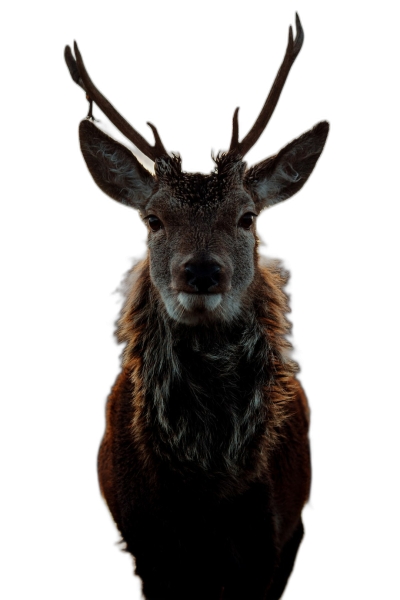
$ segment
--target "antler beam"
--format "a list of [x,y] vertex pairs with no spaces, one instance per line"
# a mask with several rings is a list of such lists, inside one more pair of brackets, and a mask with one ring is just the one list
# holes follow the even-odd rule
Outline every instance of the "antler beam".
[[296,12],[296,37],[294,41],[292,27],[289,28],[289,36],[287,48],[285,56],[268,96],[258,118],[249,132],[243,140],[239,143],[238,136],[238,114],[239,108],[236,108],[233,118],[233,123],[231,143],[229,151],[233,151],[237,152],[243,157],[257,141],[266,127],[274,111],[291,68],[302,47],[304,39],[304,34],[298,14]]
[[155,143],[153,146],[148,143],[139,132],[134,129],[103,95],[92,82],[86,69],[80,52],[77,43],[74,42],[75,59],[71,50],[70,46],[66,46],[64,56],[72,78],[81,87],[85,90],[90,106],[88,117],[92,118],[92,102],[94,101],[116,127],[145,155],[153,161],[162,156],[168,154],[162,143],[159,135],[155,126],[150,123],[147,123],[152,130],[155,138]]

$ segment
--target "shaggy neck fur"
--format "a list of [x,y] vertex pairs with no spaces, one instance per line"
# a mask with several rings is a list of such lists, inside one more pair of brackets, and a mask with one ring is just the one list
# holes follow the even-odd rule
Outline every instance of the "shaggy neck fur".
[[121,316],[117,333],[119,341],[126,343],[123,358],[124,367],[129,370],[134,388],[134,431],[138,441],[152,431],[151,443],[155,452],[164,460],[184,471],[193,472],[200,470],[212,474],[238,476],[245,471],[260,468],[260,453],[266,453],[279,440],[279,430],[294,394],[293,378],[298,366],[287,356],[291,347],[286,337],[290,327],[284,315],[287,311],[287,299],[282,289],[287,280],[276,262],[257,269],[254,281],[248,292],[247,302],[239,319],[233,324],[218,327],[204,326],[192,327],[173,322],[167,314],[162,301],[150,278],[147,259],[131,270],[127,280],[127,297]]

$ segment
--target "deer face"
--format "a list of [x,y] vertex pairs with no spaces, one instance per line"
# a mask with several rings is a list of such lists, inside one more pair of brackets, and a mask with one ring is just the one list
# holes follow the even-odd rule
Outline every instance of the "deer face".
[[[76,44],[75,48],[76,60],[67,46],[65,56],[72,77],[85,91],[90,104],[88,119],[81,122],[79,131],[82,152],[92,176],[102,190],[117,201],[138,209],[149,230],[148,241],[151,279],[172,319],[188,325],[211,322],[230,322],[239,315],[246,303],[246,294],[257,270],[257,239],[254,220],[261,210],[288,198],[301,189],[311,173],[323,149],[329,129],[328,122],[322,122],[283,148],[280,152],[247,170],[242,158],[258,139],[272,114],[290,69],[301,48],[303,41],[303,30],[296,14],[297,35],[295,41],[290,27],[287,51],[268,98],[255,124],[240,143],[238,136],[238,109],[234,113],[232,139],[229,151],[216,157],[216,170],[209,175],[186,173],[182,171],[180,157],[168,155],[154,126],[150,125],[156,139],[152,147],[112,106],[97,89],[89,77]],[[91,121],[93,100],[97,103],[117,127],[147,156],[155,162],[155,176],[151,175],[128,149],[102,132]]]
[[256,241],[255,227],[256,207],[251,197],[243,186],[244,165],[240,159],[228,156],[217,160],[216,172],[210,175],[181,173],[179,159],[157,160],[156,165],[156,176],[161,185],[141,212],[149,230],[148,242],[150,258],[150,272],[152,281],[159,291],[169,314],[173,319],[188,324],[194,324],[219,320],[230,321],[240,313],[242,298],[253,279]]

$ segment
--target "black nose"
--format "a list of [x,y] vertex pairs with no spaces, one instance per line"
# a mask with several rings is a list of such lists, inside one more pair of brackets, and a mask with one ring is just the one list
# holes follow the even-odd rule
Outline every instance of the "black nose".
[[188,263],[185,268],[187,283],[199,293],[203,294],[208,292],[211,287],[218,285],[220,268],[217,264],[203,263]]

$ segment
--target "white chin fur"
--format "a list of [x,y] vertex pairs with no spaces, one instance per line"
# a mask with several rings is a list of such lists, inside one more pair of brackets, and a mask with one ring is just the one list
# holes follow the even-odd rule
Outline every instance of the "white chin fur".
[[241,307],[240,297],[232,298],[229,294],[190,294],[181,292],[176,295],[174,294],[162,295],[165,307],[169,316],[176,321],[188,325],[194,326],[202,323],[229,322],[236,318],[240,313]]
[[181,292],[178,295],[178,301],[183,308],[189,312],[194,311],[201,310],[212,311],[216,309],[220,304],[222,300],[222,294],[192,294]]

